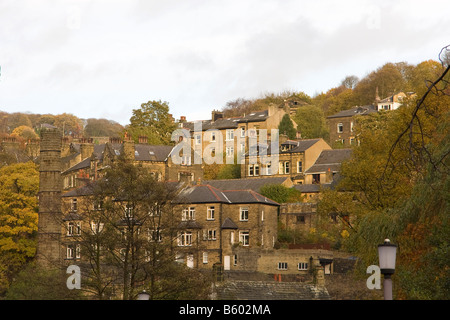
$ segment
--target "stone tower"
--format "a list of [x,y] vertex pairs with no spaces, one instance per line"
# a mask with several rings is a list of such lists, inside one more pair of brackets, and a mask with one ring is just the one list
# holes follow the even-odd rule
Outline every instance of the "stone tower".
[[61,203],[62,180],[61,177],[61,160],[62,134],[57,128],[45,129],[41,132],[40,154],[39,185],[39,212],[38,229],[37,260],[38,264],[47,268],[60,267],[62,262],[61,241],[62,220]]

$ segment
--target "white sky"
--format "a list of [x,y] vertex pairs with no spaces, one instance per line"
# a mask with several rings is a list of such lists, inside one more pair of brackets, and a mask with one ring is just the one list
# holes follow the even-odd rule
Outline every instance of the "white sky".
[[182,0],[0,0],[0,110],[10,112],[27,112],[45,114],[71,113],[81,118],[107,118],[127,125],[133,109],[150,100],[161,100],[169,103],[171,113],[178,119],[183,114],[190,120],[210,119],[212,109],[221,109],[228,101],[240,98],[256,98],[267,92],[279,93],[285,90],[302,91],[312,96],[336,86],[348,75],[364,76],[387,62],[407,62],[413,64],[430,59],[437,60],[440,49],[450,43],[450,1],[373,0],[277,0]]

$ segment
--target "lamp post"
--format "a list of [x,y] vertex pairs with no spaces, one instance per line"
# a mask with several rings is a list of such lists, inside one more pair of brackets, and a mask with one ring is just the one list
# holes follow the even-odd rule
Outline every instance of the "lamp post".
[[138,300],[148,300],[150,299],[150,295],[144,290],[138,294],[137,299]]
[[392,282],[391,275],[394,274],[395,270],[396,253],[397,247],[396,245],[391,243],[389,239],[385,239],[383,244],[378,245],[378,253],[379,257],[380,271],[384,276],[383,289],[384,287],[384,300],[392,300]]

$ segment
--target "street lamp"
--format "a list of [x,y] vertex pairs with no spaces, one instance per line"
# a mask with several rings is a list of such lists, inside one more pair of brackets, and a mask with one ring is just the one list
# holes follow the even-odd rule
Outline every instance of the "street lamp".
[[381,272],[384,276],[383,289],[384,287],[384,300],[392,300],[392,282],[391,275],[394,274],[395,270],[396,253],[397,247],[396,245],[391,243],[389,239],[385,239],[383,244],[378,245],[378,250],[380,269]]
[[148,300],[150,299],[150,295],[144,290],[138,294],[137,299],[138,300]]

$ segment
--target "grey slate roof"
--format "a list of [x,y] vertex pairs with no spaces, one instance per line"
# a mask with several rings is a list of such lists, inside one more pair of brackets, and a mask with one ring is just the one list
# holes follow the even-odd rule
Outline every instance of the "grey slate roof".
[[205,184],[207,184],[215,188],[222,190],[252,190],[256,192],[260,191],[261,187],[268,184],[282,184],[290,178],[284,177],[268,177],[266,178],[259,178],[237,179],[211,180],[202,181]]
[[[242,123],[262,121],[266,120],[268,117],[268,110],[264,110],[262,111],[252,112],[242,117],[238,117],[220,118],[214,121],[210,120],[205,120],[201,121],[203,131],[213,129],[234,129],[238,127],[238,123]],[[195,122],[183,122],[183,128],[193,131],[194,129]]]
[[174,202],[179,204],[184,203],[192,204],[199,203],[262,203],[270,205],[278,206],[278,203],[252,190],[243,190],[239,189],[235,190],[220,190],[210,185],[195,185],[184,188],[177,197],[177,198]]
[[257,281],[228,281],[217,284],[214,289],[216,299],[219,300],[329,300],[330,298],[329,294],[326,288],[298,282],[279,282]]
[[338,172],[341,164],[344,160],[348,159],[351,155],[352,149],[334,149],[330,150],[323,150],[314,164],[304,172],[308,174],[317,173],[323,173],[328,171],[329,168],[331,172]]
[[363,106],[359,106],[346,110],[341,111],[335,114],[329,116],[326,118],[332,118],[351,117],[357,115],[365,115],[376,112],[376,107],[372,105],[367,105]]

